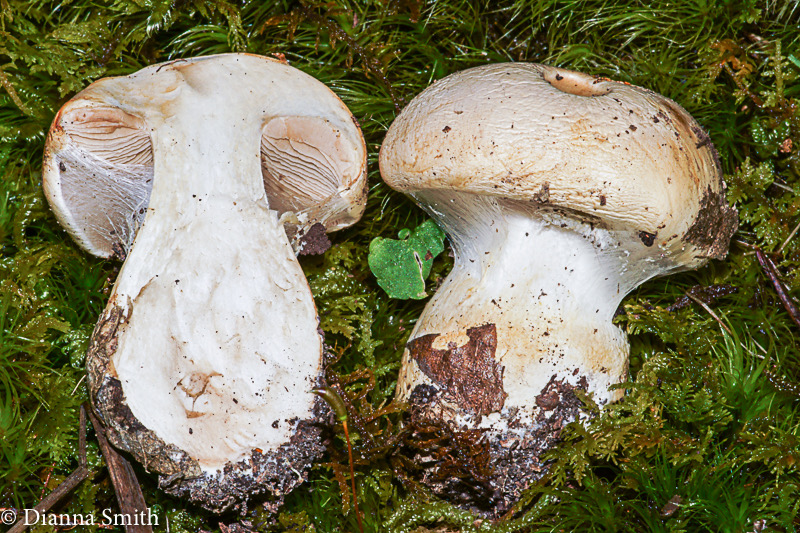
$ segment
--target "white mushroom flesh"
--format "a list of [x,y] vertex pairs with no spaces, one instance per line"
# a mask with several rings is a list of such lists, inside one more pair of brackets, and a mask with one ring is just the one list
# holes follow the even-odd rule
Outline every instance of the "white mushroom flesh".
[[[315,398],[311,391],[321,375],[322,345],[313,298],[285,231],[281,215],[292,217],[299,227],[322,222],[330,231],[352,224],[363,213],[366,181],[365,147],[358,128],[344,104],[323,84],[287,65],[261,57],[241,54],[216,56],[152,66],[127,77],[102,80],[81,93],[60,112],[52,129],[45,164],[45,190],[58,217],[81,244],[96,255],[127,255],[106,310],[120,309],[123,316],[109,368],[121,383],[124,399],[135,419],[169,445],[175,445],[210,475],[250,457],[288,444],[299,421],[311,419]],[[147,451],[129,450],[146,463]]]

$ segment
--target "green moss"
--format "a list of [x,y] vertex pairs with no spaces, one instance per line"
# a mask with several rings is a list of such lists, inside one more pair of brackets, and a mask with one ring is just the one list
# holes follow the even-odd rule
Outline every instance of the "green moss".
[[[344,99],[362,125],[370,154],[370,190],[367,214],[357,226],[333,236],[334,248],[323,257],[304,261],[335,361],[331,368],[358,424],[353,439],[359,502],[367,531],[410,531],[418,527],[461,527],[465,531],[755,531],[798,531],[800,498],[798,393],[800,377],[798,331],[752,253],[756,246],[771,254],[791,296],[799,291],[800,238],[793,233],[799,221],[800,161],[800,4],[794,1],[670,2],[583,0],[436,0],[337,0],[328,3],[179,0],[58,1],[0,0],[0,455],[0,506],[32,506],[39,498],[49,470],[62,478],[76,466],[77,407],[86,397],[81,365],[86,344],[119,265],[87,257],[57,226],[38,188],[44,135],[60,104],[101,76],[126,74],[152,63],[178,57],[234,51],[284,55],[290,63],[327,83]],[[633,370],[626,398],[584,426],[573,425],[563,434],[568,443],[552,452],[551,476],[530,490],[515,514],[494,525],[428,496],[405,476],[399,406],[389,406],[405,341],[425,302],[391,300],[379,287],[366,264],[370,240],[420,225],[426,217],[407,199],[379,182],[376,155],[386,129],[403,105],[434,80],[469,66],[508,60],[547,62],[642,85],[673,98],[698,118],[719,150],[729,185],[728,197],[739,207],[741,224],[728,259],[703,269],[649,282],[627,298],[617,322],[630,333]],[[310,483],[292,494],[274,526],[254,518],[254,527],[279,531],[357,531],[356,521],[340,483],[348,461],[340,428],[333,428],[328,463],[315,467]],[[219,521],[157,491],[152,476],[139,471],[148,502],[170,519],[170,531],[217,530]],[[69,513],[116,506],[96,451],[91,447],[98,488],[85,483],[64,507]],[[694,301],[678,305],[687,292],[714,285],[737,289],[704,301],[716,317]],[[432,279],[441,279],[451,264],[445,253],[434,261]]]

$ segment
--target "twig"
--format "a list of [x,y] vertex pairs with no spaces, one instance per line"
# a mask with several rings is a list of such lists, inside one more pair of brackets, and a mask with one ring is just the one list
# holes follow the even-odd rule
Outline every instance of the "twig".
[[349,466],[353,499],[357,522],[360,533],[364,533],[360,510],[359,511],[356,489],[353,458],[351,441],[349,436],[347,408],[340,393],[333,386],[312,390],[312,392],[325,400],[332,408],[338,420],[342,423],[348,450]]
[[[719,324],[733,339],[734,336],[733,332],[707,304],[697,297],[689,292],[685,292],[686,296],[698,304],[706,310]],[[751,350],[743,343],[739,341],[739,345],[746,351],[752,355],[761,359],[765,359],[764,355],[756,353]],[[759,344],[754,340],[751,341],[762,351],[767,355],[767,351]]]
[[780,247],[776,252],[776,254],[781,254],[784,249],[786,246],[792,239],[797,233],[800,228],[800,222],[798,222],[798,223],[790,234]]
[[772,260],[760,249],[756,249],[755,254],[758,261],[765,273],[772,283],[774,287],[779,299],[790,316],[796,325],[800,328],[800,312],[791,300],[778,276],[777,268]]
[[79,387],[86,378],[86,374],[84,374],[78,382],[70,394],[71,396],[75,394]]
[[700,299],[688,291],[685,294],[685,295],[706,310],[719,324],[731,337],[733,337],[733,333],[729,327],[723,323],[719,316],[704,302]]
[[[738,292],[738,288],[728,284],[716,284],[708,286],[695,285],[688,290],[688,293],[702,300],[708,304],[714,303],[718,298]],[[688,296],[681,296],[672,304],[665,309],[670,313],[688,306],[692,303]]]
[[40,496],[40,500],[44,498],[44,495],[48,485],[49,485],[55,465],[55,462],[53,462],[47,471],[47,475],[45,480],[43,484],[42,490]]
[[[37,514],[45,513],[57,503],[65,496],[71,492],[83,481],[87,478],[89,473],[87,465],[86,450],[86,416],[84,407],[81,405],[80,412],[79,445],[79,466],[57,487],[49,494],[40,501],[34,508]],[[21,533],[27,529],[30,525],[24,519],[20,519],[14,526],[9,529],[8,533]]]
[[733,70],[726,62],[722,67],[731,77],[733,81],[736,85],[738,89],[748,96],[758,108],[765,110],[769,113],[770,109],[765,109],[763,100],[750,90],[747,86],[742,83],[733,71]]
[[784,184],[774,181],[773,180],[772,185],[790,192],[797,194],[797,192],[795,189]]
[[140,524],[138,519],[149,515],[148,510],[140,486],[130,463],[118,452],[111,446],[105,436],[105,430],[89,408],[89,417],[93,426],[113,484],[121,513],[128,516],[130,524],[125,526],[126,533],[152,533],[152,527],[147,523]]
[[758,247],[747,242],[733,237],[732,242],[734,242],[740,245],[750,249],[753,250],[757,249]]
[[355,478],[353,461],[352,448],[348,428],[347,421],[346,419],[342,421],[345,436],[347,443],[349,461],[349,465],[351,480],[351,484],[353,496],[354,508],[360,533],[364,533],[361,515],[358,505],[358,500],[356,490]]
[[[750,341],[760,350],[765,354],[768,354],[768,351],[755,340],[756,339],[751,338]],[[753,352],[748,349],[747,351],[748,351],[752,354],[757,356],[763,359],[763,357],[758,354],[753,354]],[[744,347],[743,343],[742,346]]]

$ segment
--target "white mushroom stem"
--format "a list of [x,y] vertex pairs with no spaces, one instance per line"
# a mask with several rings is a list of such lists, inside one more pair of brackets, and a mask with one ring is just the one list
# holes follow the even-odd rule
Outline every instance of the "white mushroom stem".
[[[609,391],[608,386],[621,382],[627,374],[628,343],[625,335],[611,320],[623,296],[646,279],[673,268],[665,262],[630,257],[630,251],[642,248],[641,242],[620,247],[620,236],[588,223],[560,217],[552,212],[535,213],[544,206],[532,206],[526,211],[520,211],[520,205],[503,205],[494,198],[463,195],[455,200],[448,192],[419,191],[411,194],[443,225],[452,239],[455,258],[453,270],[426,307],[409,339],[436,334],[432,347],[439,350],[463,346],[468,342],[467,329],[490,324],[496,327],[497,349],[494,358],[503,368],[504,412],[516,407],[518,415],[534,416],[537,410],[535,399],[553,378],[578,387],[582,381],[600,405],[621,398],[622,390]],[[407,400],[417,385],[434,382],[423,373],[407,350],[399,387],[401,398]],[[473,413],[458,413],[463,421],[478,422]],[[638,267],[627,269],[630,259]]]
[[[146,217],[117,281],[113,297],[129,317],[112,360],[131,411],[149,429],[195,458],[204,470],[214,470],[248,456],[254,448],[266,449],[288,441],[293,429],[287,420],[308,417],[313,401],[311,379],[318,374],[321,346],[313,298],[276,212],[269,209],[262,181],[259,151],[261,122],[229,119],[235,112],[223,116],[201,98],[188,99],[185,94],[162,124],[151,124],[156,177]],[[287,397],[293,400],[265,402],[265,397]]]

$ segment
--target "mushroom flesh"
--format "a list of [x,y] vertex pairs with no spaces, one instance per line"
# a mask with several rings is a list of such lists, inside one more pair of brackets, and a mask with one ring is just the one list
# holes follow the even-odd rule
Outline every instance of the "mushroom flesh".
[[43,189],[58,219],[81,246],[97,256],[125,259],[108,303],[94,331],[87,358],[91,399],[114,445],[131,453],[145,468],[160,473],[160,485],[169,493],[186,497],[217,513],[238,505],[257,494],[265,494],[275,508],[285,494],[305,479],[310,463],[322,453],[319,422],[325,411],[311,391],[321,380],[323,347],[313,298],[292,246],[300,250],[311,227],[333,231],[356,222],[364,210],[366,194],[366,152],[359,126],[342,101],[322,83],[285,63],[250,54],[225,54],[153,65],[128,76],[96,81],[64,105],[53,122],[45,151]]

